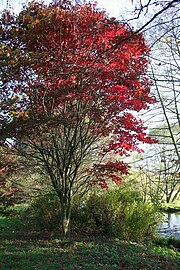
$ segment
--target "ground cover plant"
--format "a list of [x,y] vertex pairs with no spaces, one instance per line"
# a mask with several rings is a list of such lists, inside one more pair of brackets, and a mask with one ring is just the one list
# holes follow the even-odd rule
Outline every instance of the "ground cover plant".
[[164,238],[160,237],[156,237],[153,239],[153,243],[156,245],[164,247],[171,247],[169,248],[175,247],[179,252],[180,250],[180,239],[172,238],[174,237]]
[[75,235],[75,237],[68,241],[62,241],[57,239],[56,237],[52,238],[46,233],[41,233],[26,231],[24,231],[23,225],[18,218],[14,218],[0,217],[0,228],[2,232],[0,238],[1,243],[0,258],[0,269],[4,270],[11,269],[25,269],[29,270],[34,269],[59,269],[64,270],[87,269],[132,269],[136,270],[145,269],[157,269],[178,270],[180,262],[180,254],[175,248],[171,249],[158,246],[145,246],[118,240],[104,238],[91,235]]

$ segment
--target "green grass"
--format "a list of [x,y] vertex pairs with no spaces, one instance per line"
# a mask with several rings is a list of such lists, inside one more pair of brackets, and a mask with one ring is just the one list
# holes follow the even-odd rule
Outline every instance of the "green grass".
[[6,270],[10,269],[17,270],[33,270],[38,269],[43,270],[47,269],[68,270],[82,269],[89,270],[97,269],[110,270],[118,269],[149,270],[147,269],[156,270],[161,269],[174,270],[179,269],[180,261],[180,254],[176,250],[158,246],[146,246],[124,242],[117,240],[112,240],[94,237],[90,237],[79,235],[74,240],[63,242],[57,239],[51,239],[48,234],[43,234],[35,232],[31,232],[29,227],[29,232],[25,232],[23,225],[18,218],[4,218],[0,217],[0,229],[2,232],[0,238],[1,243],[0,256],[0,270]]

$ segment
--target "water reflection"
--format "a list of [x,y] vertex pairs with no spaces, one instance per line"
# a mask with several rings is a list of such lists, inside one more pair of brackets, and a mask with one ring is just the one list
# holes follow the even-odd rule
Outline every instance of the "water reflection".
[[172,237],[178,239],[180,239],[180,213],[165,213],[164,216],[163,220],[158,229],[157,233],[162,237]]

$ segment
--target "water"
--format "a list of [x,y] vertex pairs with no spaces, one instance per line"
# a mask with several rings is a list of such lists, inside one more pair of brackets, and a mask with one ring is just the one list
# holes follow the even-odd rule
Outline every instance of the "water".
[[172,237],[178,239],[180,239],[180,212],[176,213],[165,213],[164,216],[163,220],[159,227],[157,231],[158,235],[162,237]]

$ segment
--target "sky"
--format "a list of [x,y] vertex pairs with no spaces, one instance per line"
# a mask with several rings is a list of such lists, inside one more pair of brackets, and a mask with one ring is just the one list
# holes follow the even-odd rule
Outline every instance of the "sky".
[[[99,7],[106,10],[110,17],[116,17],[117,19],[120,18],[121,15],[126,16],[127,13],[131,10],[132,10],[132,0],[97,0],[98,4],[98,8]],[[16,12],[18,12],[21,10],[22,6],[23,3],[27,3],[27,0],[0,0],[0,11],[7,7],[6,6],[8,1],[10,7]],[[46,0],[43,2],[47,2]]]
[[110,16],[118,18],[123,15],[124,16],[132,10],[132,0],[98,0],[98,6],[106,9]]

